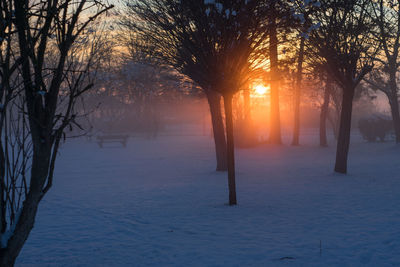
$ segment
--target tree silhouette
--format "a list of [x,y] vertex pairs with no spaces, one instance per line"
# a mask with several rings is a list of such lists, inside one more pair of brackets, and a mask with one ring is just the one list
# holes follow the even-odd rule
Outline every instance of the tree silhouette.
[[97,1],[82,0],[77,2],[72,0],[30,1],[13,0],[15,1],[3,1],[2,5],[10,10],[12,32],[15,42],[12,46],[20,74],[22,107],[18,112],[21,116],[26,116],[29,138],[32,142],[32,158],[30,164],[30,174],[28,175],[22,204],[11,225],[8,225],[8,231],[2,233],[2,247],[0,251],[0,266],[13,266],[15,261],[30,233],[33,227],[39,204],[52,185],[55,164],[59,146],[65,127],[75,123],[76,114],[75,105],[78,98],[92,86],[90,75],[91,67],[96,64],[94,54],[95,45],[87,42],[87,38],[90,33],[88,26],[99,16],[112,7],[102,4]]
[[318,29],[310,32],[309,37],[312,44],[317,50],[320,56],[326,61],[328,70],[342,90],[341,114],[336,156],[335,171],[341,173],[347,173],[347,160],[350,142],[350,137],[352,110],[353,100],[356,88],[365,75],[371,71],[372,67],[369,57],[374,52],[370,37],[371,37],[372,22],[367,12],[369,5],[372,1],[362,0],[351,0],[347,1],[331,0],[323,0],[318,2],[318,7],[310,16],[313,22],[318,24]]
[[[151,43],[151,51],[157,51],[157,56],[167,64],[174,66],[177,70],[186,75],[203,88],[208,96],[209,92],[214,97],[217,93],[223,96],[224,101],[226,124],[227,154],[229,193],[229,203],[232,205],[236,204],[233,126],[232,111],[232,98],[234,94],[246,86],[253,75],[257,75],[256,62],[262,58],[265,52],[263,44],[268,33],[264,22],[266,7],[261,1],[248,0],[234,1],[230,0],[222,1],[176,1],[170,0],[146,1],[142,0],[137,2],[127,2],[127,6],[133,19],[126,20],[122,23],[134,29]],[[215,120],[220,116],[213,116]],[[149,46],[143,48],[148,50]]]

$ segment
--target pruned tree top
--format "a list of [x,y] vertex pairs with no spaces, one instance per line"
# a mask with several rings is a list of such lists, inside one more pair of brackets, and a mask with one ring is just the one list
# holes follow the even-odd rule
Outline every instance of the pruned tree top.
[[308,37],[310,42],[317,50],[319,54],[327,63],[328,68],[333,74],[338,83],[343,87],[351,86],[356,87],[363,78],[372,68],[372,62],[371,60],[376,52],[376,48],[371,38],[371,31],[373,23],[367,11],[370,7],[371,1],[365,0],[351,0],[347,1],[331,0],[321,0],[319,5],[314,11],[310,13],[308,19],[318,24],[317,29],[311,31]]
[[192,79],[204,89],[213,88],[223,93],[237,91],[246,83],[254,68],[254,63],[263,56],[261,43],[265,42],[267,32],[264,20],[267,9],[258,1],[251,0],[233,1],[229,0],[223,1],[184,1],[164,0],[148,1],[126,1],[127,14],[120,22],[123,28],[136,30],[135,37],[146,41],[140,46],[141,50],[156,57],[175,68]]

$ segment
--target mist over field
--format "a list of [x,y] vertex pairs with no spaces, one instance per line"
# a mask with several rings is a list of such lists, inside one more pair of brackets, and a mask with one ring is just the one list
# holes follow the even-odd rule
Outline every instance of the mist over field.
[[0,267],[27,266],[380,266],[400,266],[400,213],[398,209],[400,202],[400,109],[399,105],[400,27],[400,0],[200,0],[60,0],[42,1],[0,0]]

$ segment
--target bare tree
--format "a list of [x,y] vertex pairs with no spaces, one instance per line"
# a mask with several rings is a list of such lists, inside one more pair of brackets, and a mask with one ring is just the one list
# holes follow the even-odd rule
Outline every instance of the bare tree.
[[370,11],[372,19],[376,25],[376,31],[373,33],[378,45],[382,48],[380,53],[375,59],[378,68],[368,76],[366,80],[374,89],[382,91],[388,97],[396,138],[396,143],[400,143],[400,122],[399,99],[399,89],[397,85],[398,79],[398,73],[400,64],[399,60],[400,52],[400,0],[393,1],[379,0],[374,2]]
[[321,106],[320,119],[320,146],[324,147],[328,146],[327,134],[326,125],[327,119],[329,115],[329,108],[332,89],[332,80],[331,76],[327,73],[325,80],[324,92],[323,97],[323,102]]
[[[295,41],[298,43],[297,60],[297,67],[295,76],[294,93],[294,122],[292,144],[294,146],[298,146],[300,137],[300,110],[302,90],[303,71],[305,66],[305,57],[311,54],[305,51],[307,43],[308,37],[309,32],[313,30],[316,26],[308,19],[310,13],[314,11],[315,5],[315,1],[293,1],[294,9],[295,11],[299,11],[299,13],[294,12],[293,16],[297,21],[297,26],[298,36]],[[312,62],[315,59],[311,59]]]
[[14,132],[15,126],[19,126],[19,120],[16,124],[13,118],[15,114],[15,104],[14,100],[19,97],[20,92],[19,79],[16,73],[19,61],[16,59],[16,55],[12,48],[15,44],[15,29],[13,23],[13,10],[8,0],[2,0],[0,3],[0,91],[0,208],[1,236],[4,235],[7,229],[7,214],[14,218],[16,213],[15,210],[20,205],[10,205],[10,202],[16,203],[10,200],[10,191],[13,198],[17,186],[17,182],[12,182],[19,165],[20,154],[19,139],[20,135]]
[[[56,0],[48,1],[27,1],[13,0],[6,3],[11,13],[11,19],[16,37],[16,42],[12,49],[19,66],[20,77],[22,84],[22,102],[19,108],[19,117],[26,117],[27,129],[29,129],[29,139],[32,143],[32,155],[29,172],[26,176],[26,186],[25,193],[20,200],[21,204],[17,211],[12,224],[8,226],[8,231],[2,235],[3,243],[0,252],[0,266],[13,266],[16,259],[19,254],[33,227],[39,203],[52,185],[54,171],[57,153],[65,128],[75,122],[76,116],[75,104],[78,98],[93,85],[89,78],[90,68],[93,64],[93,52],[85,56],[85,64],[81,64],[84,54],[81,48],[88,47],[94,49],[85,39],[90,30],[88,26],[99,16],[112,7],[97,1],[86,0],[76,1],[68,0],[60,1]],[[24,124],[16,128],[25,128]]]
[[216,171],[227,171],[227,153],[225,132],[221,110],[221,95],[210,87],[213,86],[207,77],[210,70],[208,68],[209,61],[213,55],[209,54],[211,49],[209,44],[205,43],[205,37],[202,33],[191,28],[189,24],[190,16],[192,16],[195,8],[198,16],[202,11],[204,15],[205,7],[204,3],[188,3],[189,1],[182,2],[171,0],[137,1],[125,0],[126,7],[122,13],[121,25],[125,34],[126,45],[130,51],[134,51],[157,60],[162,64],[170,65],[180,72],[191,79],[202,88],[208,100],[211,116],[215,146],[217,164]]
[[[229,204],[233,205],[237,204],[236,197],[232,108],[232,99],[234,94],[248,84],[250,75],[254,74],[255,63],[263,54],[260,48],[266,34],[262,21],[266,17],[261,13],[265,11],[259,1],[188,1],[161,0],[157,1],[138,1],[139,3],[128,3],[131,19],[124,23],[136,29],[138,34],[151,39],[152,48],[159,53],[161,59],[181,72],[186,75],[203,88],[211,103],[219,103],[219,95],[223,96],[224,101],[226,125],[228,178],[229,190]],[[219,106],[211,110],[213,120],[220,120],[221,116],[212,113],[221,113]],[[220,142],[216,138],[224,139],[224,134],[215,137],[216,145]],[[214,133],[216,130],[214,122]]]
[[350,137],[352,110],[354,94],[357,86],[367,73],[371,71],[372,67],[371,63],[368,59],[372,52],[372,48],[370,31],[372,27],[372,23],[367,11],[371,2],[366,0],[352,0],[348,1],[330,0],[319,1],[319,7],[312,15],[313,21],[318,22],[319,26],[318,30],[310,32],[310,40],[320,55],[327,63],[330,72],[342,90],[341,113],[340,126],[338,139],[336,156],[335,171],[341,173],[347,173],[347,160],[350,142]]
[[4,117],[2,121],[3,136],[1,137],[1,141],[4,148],[4,174],[2,177],[2,201],[1,205],[2,219],[2,227],[1,236],[3,241],[1,245],[4,246],[4,241],[9,237],[12,228],[18,219],[23,202],[27,194],[29,185],[28,181],[30,166],[31,168],[32,146],[28,122],[25,115],[26,109],[24,104],[25,100],[23,94],[18,94],[9,102],[4,113]]
[[153,60],[149,60],[137,57],[132,57],[124,53],[117,66],[102,66],[94,90],[85,96],[89,105],[89,109],[94,110],[93,114],[91,114],[93,125],[97,130],[106,131],[131,131],[139,134],[143,134],[148,138],[155,138],[160,130],[163,128],[163,121],[168,115],[166,109],[161,113],[161,109],[167,105],[178,102],[185,98],[189,99],[197,96],[200,92],[187,78],[181,75],[169,66],[162,65],[158,65]]
[[270,89],[271,93],[270,120],[270,129],[269,142],[273,144],[282,144],[281,135],[280,108],[279,93],[279,85],[280,75],[279,71],[278,48],[278,22],[279,12],[278,1],[271,1],[270,6],[270,26],[268,30],[269,38],[269,48],[270,70]]
[[300,111],[301,95],[301,91],[303,75],[304,52],[305,46],[305,37],[301,35],[300,40],[297,67],[296,79],[295,88],[295,93],[294,114],[294,124],[293,135],[292,144],[293,146],[297,146],[299,145],[300,133]]

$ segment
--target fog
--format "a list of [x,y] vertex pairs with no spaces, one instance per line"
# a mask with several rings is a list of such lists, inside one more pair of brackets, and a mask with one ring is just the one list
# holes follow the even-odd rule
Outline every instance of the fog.
[[78,0],[42,1],[2,0],[0,4],[0,266],[254,266],[273,266],[288,262],[298,266],[399,266],[400,181],[399,177],[400,111],[399,67],[400,63],[400,1],[340,0]]
[[[91,138],[98,135],[117,134],[127,134],[133,137],[140,137],[148,139],[154,139],[161,135],[208,135],[212,138],[212,124],[209,104],[205,95],[199,87],[180,77],[183,81],[176,81],[170,86],[171,80],[165,80],[147,81],[146,86],[133,86],[139,81],[130,79],[123,84],[121,80],[116,81],[111,78],[107,78],[107,83],[96,86],[96,90],[86,97],[81,106],[83,116],[78,120],[81,127],[73,127],[67,133],[69,137],[86,135]],[[250,109],[250,116],[245,118],[243,91],[236,94],[234,100],[234,121],[236,140],[240,145],[242,131],[250,131],[257,141],[252,146],[267,142],[270,128],[270,91],[268,90],[259,95],[254,88],[250,88]],[[365,90],[354,102],[352,126],[354,132],[359,132],[359,121],[379,116],[386,120],[390,120],[389,106],[387,99],[383,93]],[[317,131],[320,126],[321,102],[320,96],[316,96],[311,93],[319,88],[308,88],[304,95],[304,100],[301,106],[300,127],[306,131],[313,129]],[[292,90],[286,86],[282,92],[280,111],[282,133],[286,136],[292,135],[293,130],[294,117]],[[330,103],[327,127],[330,134],[336,135],[334,127],[338,127],[340,110],[336,108],[335,103]],[[222,116],[224,116],[223,103],[221,98]],[[134,88],[126,95],[127,88]],[[144,79],[140,76],[135,76],[140,81]],[[371,123],[370,128],[379,127]],[[387,138],[391,139],[392,135],[388,132]]]

